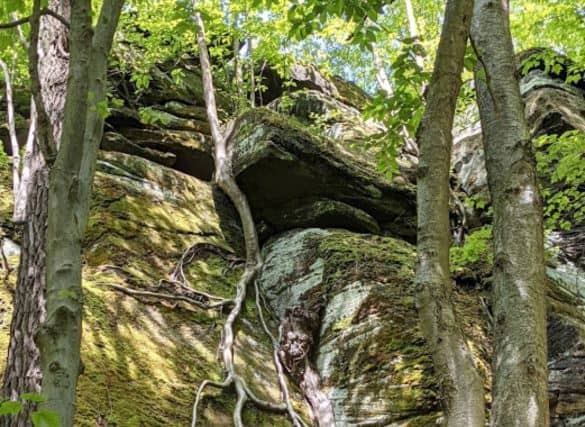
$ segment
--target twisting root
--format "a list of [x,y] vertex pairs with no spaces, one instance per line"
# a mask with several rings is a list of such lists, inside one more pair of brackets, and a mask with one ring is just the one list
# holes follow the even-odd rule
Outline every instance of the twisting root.
[[192,427],[195,427],[197,416],[197,410],[200,399],[201,401],[202,394],[204,390],[207,386],[212,386],[218,388],[225,388],[229,387],[232,383],[232,379],[229,375],[223,383],[207,380],[203,381],[198,390],[193,408],[192,417]]
[[[170,275],[170,279],[161,279],[156,286],[157,292],[147,290],[133,289],[116,284],[101,282],[97,285],[107,287],[134,297],[142,297],[180,301],[196,306],[202,309],[221,309],[234,303],[232,299],[227,299],[200,291],[196,290],[192,288],[183,271],[183,267],[194,260],[195,256],[199,256],[206,252],[213,253],[221,256],[233,263],[240,260],[223,249],[210,244],[202,243],[198,243],[188,248],[182,255],[180,260],[175,267]],[[113,265],[104,265],[101,269],[111,269],[120,271],[126,275],[124,268]]]
[[[205,39],[203,21],[200,14],[196,12],[194,16],[196,26],[205,102],[214,146],[215,172],[214,181],[229,198],[237,209],[242,224],[246,253],[245,269],[238,284],[233,306],[223,327],[223,340],[221,346],[221,358],[227,374],[226,380],[222,383],[203,382],[198,391],[193,408],[192,427],[195,427],[197,420],[197,407],[201,399],[203,391],[207,385],[221,384],[221,388],[232,384],[236,390],[237,400],[233,415],[234,426],[243,427],[242,412],[245,403],[249,400],[263,410],[280,413],[288,413],[296,427],[302,426],[299,416],[295,413],[290,400],[282,368],[276,355],[275,362],[285,403],[277,404],[260,399],[252,392],[243,378],[237,374],[234,362],[234,324],[239,315],[246,296],[247,287],[255,280],[263,264],[260,252],[257,232],[250,207],[246,196],[239,188],[234,178],[231,165],[232,152],[230,144],[235,128],[235,122],[231,122],[223,134],[220,128],[220,123],[218,118],[209,56]],[[256,300],[263,327],[271,338],[273,344],[277,344],[264,321],[257,291]],[[197,11],[197,2],[193,0],[193,9]]]
[[191,304],[203,309],[217,309],[222,308],[227,305],[231,305],[233,302],[232,300],[224,299],[214,303],[204,303],[199,300],[187,297],[183,295],[175,295],[171,294],[137,290],[116,284],[103,282],[98,282],[96,285],[113,289],[133,297],[143,297],[181,301]]
[[283,399],[286,405],[288,414],[293,423],[294,427],[304,427],[305,424],[293,407],[290,399],[290,395],[286,381],[284,372],[279,354],[280,342],[282,338],[282,325],[279,326],[279,337],[277,341],[269,329],[265,321],[260,300],[260,294],[256,280],[254,283],[255,291],[256,308],[257,308],[259,319],[266,334],[271,340],[273,347],[273,359],[277,372],[280,387]]
[[[202,256],[203,254],[208,253],[214,254],[221,257],[230,262],[230,268],[239,263],[243,263],[244,260],[238,257],[226,250],[218,246],[207,243],[196,243],[187,249],[182,255],[179,262],[177,264],[170,275],[169,281],[180,283],[189,289],[193,289],[184,272],[184,267],[190,264],[194,259]],[[214,298],[211,295],[210,298]]]

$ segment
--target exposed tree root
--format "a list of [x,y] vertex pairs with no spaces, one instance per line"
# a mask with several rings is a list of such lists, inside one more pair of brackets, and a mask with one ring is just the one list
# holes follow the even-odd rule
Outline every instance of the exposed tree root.
[[256,280],[254,283],[255,293],[255,300],[259,318],[266,334],[270,339],[273,346],[273,360],[277,371],[279,382],[279,386],[286,406],[287,412],[295,427],[300,427],[305,426],[305,424],[292,406],[290,395],[284,374],[283,368],[279,354],[281,350],[280,347],[280,343],[282,340],[282,323],[279,327],[279,337],[277,341],[273,334],[272,334],[265,321],[261,304],[260,294]]
[[300,387],[311,408],[313,424],[318,427],[335,427],[334,414],[331,403],[327,397],[321,390],[320,376],[309,361],[309,356],[314,340],[314,335],[319,328],[320,320],[318,314],[319,310],[314,307],[306,308],[300,304],[286,310],[280,326],[281,336],[279,346],[278,356],[287,371]]
[[[244,261],[226,250],[217,246],[206,243],[197,243],[186,250],[173,270],[168,279],[161,279],[155,287],[156,291],[152,291],[133,289],[117,284],[102,282],[98,283],[98,285],[110,288],[134,297],[144,297],[180,301],[185,302],[203,309],[223,309],[224,307],[233,305],[235,301],[204,292],[196,290],[192,287],[184,272],[184,267],[199,257],[207,253],[218,255],[229,261],[233,265]],[[106,265],[101,268],[118,270],[125,274],[125,270],[121,267],[113,265]]]
[[[226,378],[223,383],[204,381],[198,389],[193,409],[192,427],[195,427],[197,420],[197,409],[206,385],[224,388],[232,385],[236,389],[237,399],[233,415],[233,420],[236,427],[243,427],[242,412],[245,402],[250,401],[263,410],[281,413],[288,413],[295,427],[302,427],[302,422],[292,407],[283,370],[277,355],[278,344],[270,332],[263,317],[257,292],[256,301],[262,326],[272,340],[274,347],[274,358],[284,403],[278,404],[268,402],[257,397],[248,386],[244,378],[237,373],[234,362],[234,324],[240,314],[248,286],[255,280],[263,264],[255,225],[247,198],[237,185],[233,175],[231,161],[232,156],[230,142],[236,125],[233,121],[222,134],[218,117],[211,71],[211,66],[204,34],[204,25],[200,14],[196,12],[194,18],[196,24],[205,101],[214,147],[215,172],[214,181],[230,199],[236,208],[242,223],[246,252],[245,270],[238,284],[233,306],[223,327],[223,339],[221,345],[221,357],[226,374]],[[194,0],[194,10],[197,11],[197,2]]]
[[134,297],[145,297],[170,300],[181,301],[194,305],[203,309],[213,309],[222,308],[225,306],[233,304],[233,301],[228,299],[221,300],[213,303],[207,303],[182,295],[176,295],[165,293],[136,290],[121,285],[102,282],[98,282],[97,286],[107,287],[112,289]]
[[180,260],[177,264],[170,276],[170,281],[181,282],[191,288],[190,284],[184,272],[184,268],[196,259],[201,257],[207,253],[219,256],[230,262],[230,267],[233,267],[238,264],[244,263],[245,260],[226,250],[218,246],[207,243],[197,243],[188,248],[182,255]]

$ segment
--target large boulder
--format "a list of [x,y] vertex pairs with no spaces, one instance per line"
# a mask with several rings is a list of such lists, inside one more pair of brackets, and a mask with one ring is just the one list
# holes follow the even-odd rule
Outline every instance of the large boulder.
[[[338,230],[312,228],[289,231],[270,240],[264,247],[265,265],[258,283],[276,317],[282,320],[294,307],[302,306],[308,311],[318,313],[319,321],[314,331],[316,344],[310,360],[320,373],[323,391],[331,401],[337,426],[375,425],[426,426],[436,425],[441,416],[439,384],[435,375],[429,350],[420,331],[415,303],[414,266],[415,254],[414,247],[401,240]],[[479,302],[480,294],[475,291],[456,292],[457,308],[466,332],[473,343],[479,365],[485,373],[489,342],[487,335],[487,318]]]
[[[580,87],[582,82],[571,84],[564,82],[561,75],[546,74],[541,68],[535,67],[522,76],[520,83],[520,89],[524,100],[526,117],[530,132],[533,137],[544,135],[559,135],[566,131],[575,129],[585,132],[585,91]],[[472,107],[466,114],[463,120],[458,121],[464,125],[457,129],[455,134],[452,157],[452,162],[457,182],[467,195],[480,195],[487,199],[487,181],[485,167],[485,162],[479,118],[476,108]],[[530,52],[519,55],[520,59],[525,58]]]
[[[224,374],[216,356],[224,318],[221,311],[201,309],[191,304],[162,297],[130,296],[111,286],[120,286],[125,289],[174,295],[161,284],[161,279],[168,279],[184,252],[194,245],[207,245],[221,250],[201,253],[183,268],[186,276],[193,288],[231,299],[243,267],[241,263],[220,255],[224,252],[239,258],[242,250],[242,236],[235,211],[224,195],[208,183],[135,156],[116,153],[102,153],[99,158],[84,252],[84,318],[82,348],[83,374],[79,377],[76,426],[168,427],[190,425],[192,408],[197,388],[204,379],[220,380]],[[265,399],[279,402],[280,394],[275,371],[272,367],[272,345],[265,337],[250,299],[238,327],[236,342],[236,368],[249,382],[255,393]],[[236,398],[229,392],[210,391],[201,406],[200,426],[221,426],[230,424]],[[12,295],[16,272],[12,272],[7,285],[0,286],[0,353],[5,354],[8,343]],[[261,412],[250,406],[244,413],[244,421],[251,426],[288,426],[285,416]],[[0,168],[0,224],[7,222],[10,214],[9,167]],[[10,265],[15,268],[19,257],[9,257]]]
[[[239,118],[233,142],[233,169],[244,191],[248,195],[256,220],[264,222],[268,229],[277,231],[298,226],[324,226],[322,218],[327,216],[327,226],[342,227],[358,231],[375,231],[379,229],[411,240],[415,239],[415,205],[414,186],[398,179],[392,183],[376,171],[376,166],[338,141],[311,133],[297,121],[265,109],[255,109]],[[301,218],[294,216],[300,207]],[[316,218],[312,225],[308,218]]]

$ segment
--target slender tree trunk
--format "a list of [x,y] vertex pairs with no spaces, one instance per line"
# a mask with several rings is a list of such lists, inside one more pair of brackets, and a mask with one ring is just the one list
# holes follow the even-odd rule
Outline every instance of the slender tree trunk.
[[489,187],[494,211],[494,289],[493,298],[494,320],[494,344],[492,426],[540,427],[549,425],[547,386],[546,316],[543,247],[542,207],[537,183],[532,143],[525,119],[523,104],[516,75],[516,66],[508,20],[507,4],[501,0],[476,0],[472,29],[472,37],[482,68],[477,72],[475,81],[483,134]]
[[16,131],[14,107],[11,78],[9,69],[7,65],[4,61],[0,60],[0,68],[2,68],[5,81],[6,92],[7,110],[8,124],[9,136],[11,145],[12,157],[13,187],[13,196],[16,197],[20,184],[20,153],[17,135],[16,136]]
[[387,97],[393,97],[393,89],[385,69],[384,63],[380,55],[377,47],[375,43],[371,43],[371,47],[374,64],[376,71],[376,79],[381,90],[385,93]]
[[[39,352],[35,339],[40,323],[44,320],[45,310],[44,290],[45,286],[45,253],[44,249],[47,213],[48,171],[41,153],[37,148],[30,159],[30,177],[31,191],[28,195],[26,210],[28,219],[24,224],[17,283],[13,303],[14,308],[12,317],[6,369],[4,375],[3,394],[5,398],[16,400],[23,392],[40,392],[41,376]],[[31,426],[30,413],[35,407],[28,404],[23,411],[16,416],[2,419],[2,426],[21,427]]]
[[[243,87],[244,81],[242,61],[240,55],[240,41],[239,37],[234,36],[233,44],[234,56],[234,82],[236,91],[238,98],[238,103],[242,102],[244,96]],[[234,22],[237,23],[237,16]],[[237,32],[237,27],[233,30]]]
[[42,406],[59,414],[61,425],[67,427],[73,425],[75,392],[78,375],[80,371],[81,309],[81,236],[78,216],[79,174],[75,167],[76,163],[80,162],[83,151],[83,140],[89,85],[89,47],[91,43],[91,9],[90,0],[78,0],[71,2],[69,42],[70,51],[69,76],[67,84],[59,149],[55,163],[52,167],[49,188],[47,237],[46,244],[46,305],[47,313],[38,336],[39,347],[41,352],[42,384],[42,393],[48,400]]
[[37,169],[44,167],[44,159],[40,158],[38,162],[34,156],[42,156],[36,143],[37,133],[37,115],[34,100],[31,100],[30,110],[29,129],[25,149],[24,158],[22,162],[22,169],[20,173],[20,180],[17,192],[14,197],[14,202],[13,221],[18,224],[25,223],[28,217],[27,209],[27,203],[29,199],[29,195],[35,187],[33,175]]
[[484,426],[485,418],[482,379],[477,370],[460,326],[456,318],[452,300],[452,284],[449,265],[450,230],[449,225],[449,177],[453,119],[458,95],[461,84],[461,75],[473,5],[473,0],[448,0],[432,78],[428,92],[428,102],[419,132],[418,142],[420,149],[417,189],[418,235],[418,262],[416,275],[419,313],[423,332],[431,346],[435,369],[439,377],[443,395],[447,426],[458,427]]
[[60,148],[51,174],[48,209],[47,252],[47,315],[39,335],[43,376],[42,393],[49,400],[42,406],[59,413],[62,427],[73,426],[76,384],[80,369],[80,354],[82,311],[81,260],[81,245],[86,229],[91,189],[99,144],[103,130],[103,118],[99,116],[96,105],[89,106],[88,93],[92,92],[92,103],[105,102],[105,87],[107,60],[124,0],[105,0],[100,15],[92,41],[90,0],[80,0],[71,3],[71,28],[69,42],[71,49],[70,68]]
[[254,63],[253,52],[254,47],[253,46],[253,40],[251,36],[248,40],[248,47],[249,67],[250,89],[249,101],[251,108],[255,107],[256,86],[255,75]]
[[[405,8],[408,22],[409,30],[409,34],[411,38],[416,42],[414,43],[420,43],[419,37],[420,37],[414,13],[413,6],[411,0],[405,0]],[[415,61],[419,68],[422,69],[424,68],[424,62],[423,57],[417,54],[415,57]]]

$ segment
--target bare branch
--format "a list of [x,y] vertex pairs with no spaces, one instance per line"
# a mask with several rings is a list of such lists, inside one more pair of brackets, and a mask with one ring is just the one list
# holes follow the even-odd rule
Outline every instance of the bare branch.
[[[27,17],[21,18],[8,23],[0,23],[0,30],[5,29],[15,28],[27,23],[31,23],[32,24],[35,14],[33,10],[33,14]],[[45,8],[39,11],[39,16],[45,15],[50,16],[60,21],[63,25],[69,29],[70,25],[68,21],[62,16],[50,9]]]

